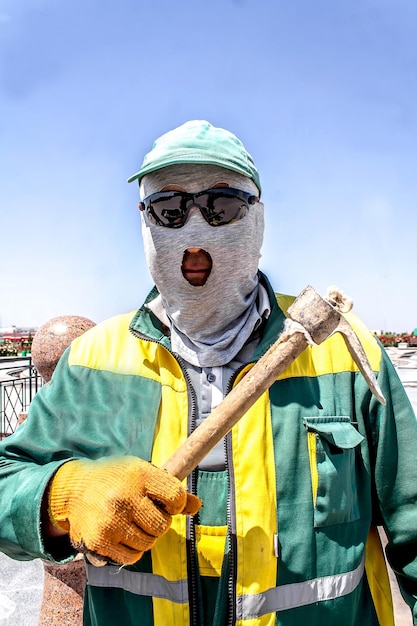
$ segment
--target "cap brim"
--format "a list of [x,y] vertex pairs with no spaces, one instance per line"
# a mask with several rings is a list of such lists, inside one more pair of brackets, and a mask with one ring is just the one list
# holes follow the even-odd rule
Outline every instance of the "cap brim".
[[202,159],[200,155],[194,159],[190,158],[186,159],[183,157],[176,159],[171,159],[165,163],[155,163],[152,165],[146,166],[142,168],[136,173],[128,178],[126,182],[130,183],[136,180],[140,181],[144,176],[152,172],[168,167],[172,165],[183,164],[208,165],[215,165],[253,179],[259,190],[259,184],[251,175],[251,173],[235,164],[231,165],[230,162],[223,162],[220,158],[212,159]]
[[127,179],[127,182],[130,183],[138,179],[140,175],[140,172],[138,172],[134,175],[133,175]]

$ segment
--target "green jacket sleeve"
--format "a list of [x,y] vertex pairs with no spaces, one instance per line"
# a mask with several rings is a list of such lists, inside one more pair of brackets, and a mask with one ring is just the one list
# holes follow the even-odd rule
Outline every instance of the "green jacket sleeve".
[[417,466],[416,458],[417,450],[417,421],[411,405],[395,370],[383,349],[383,355],[379,377],[379,381],[387,400],[387,404],[384,408],[373,398],[371,402],[372,430],[369,436],[373,439],[372,451],[375,456],[373,460],[376,501],[374,505],[374,518],[384,526],[388,539],[386,552],[388,560],[397,578],[403,596],[413,612],[414,624],[417,626]]
[[[54,474],[61,464],[74,456],[78,456],[76,449],[70,443],[67,422],[68,416],[68,407],[72,406],[75,414],[77,410],[77,380],[71,380],[72,374],[68,368],[66,355],[63,355],[52,382],[42,387],[32,401],[26,421],[10,436],[0,443],[0,498],[2,504],[0,508],[0,550],[12,558],[23,560],[42,558],[61,562],[73,557],[74,552],[67,541],[54,542],[56,549],[53,555],[45,544],[42,536],[41,517],[41,507],[46,487]],[[67,395],[67,401],[61,401]]]

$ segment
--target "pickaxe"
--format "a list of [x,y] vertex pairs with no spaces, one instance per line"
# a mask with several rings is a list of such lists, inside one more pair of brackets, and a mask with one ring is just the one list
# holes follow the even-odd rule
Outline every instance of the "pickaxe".
[[[193,432],[162,467],[180,480],[185,479],[198,465],[207,454],[232,428],[247,411],[306,348],[310,344],[320,344],[335,332],[340,332],[343,336],[352,357],[368,384],[372,392],[381,404],[385,405],[385,400],[361,343],[350,325],[337,308],[321,297],[312,287],[308,286],[300,294],[288,309],[288,317],[282,333],[278,339],[272,346],[200,425]],[[88,559],[96,566],[106,565],[106,561],[94,554],[87,553]]]

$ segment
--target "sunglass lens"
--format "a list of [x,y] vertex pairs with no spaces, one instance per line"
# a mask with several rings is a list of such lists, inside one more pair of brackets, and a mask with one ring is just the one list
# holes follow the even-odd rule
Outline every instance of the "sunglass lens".
[[247,215],[249,208],[245,200],[236,196],[229,196],[223,192],[219,195],[213,194],[212,197],[208,199],[207,208],[207,221],[213,226],[228,224],[232,222],[238,221]]
[[178,195],[179,196],[173,196],[169,198],[163,198],[150,202],[148,206],[148,217],[151,222],[155,224],[171,228],[178,228],[183,226],[186,218],[186,213],[182,207],[182,197]]

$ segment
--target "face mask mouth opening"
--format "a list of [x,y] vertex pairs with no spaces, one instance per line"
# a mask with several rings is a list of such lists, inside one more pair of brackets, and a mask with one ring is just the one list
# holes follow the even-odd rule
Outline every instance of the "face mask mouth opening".
[[204,286],[207,281],[212,269],[213,263],[210,254],[202,248],[189,248],[184,251],[182,262],[181,271],[183,276],[187,282],[193,286],[198,287]]

